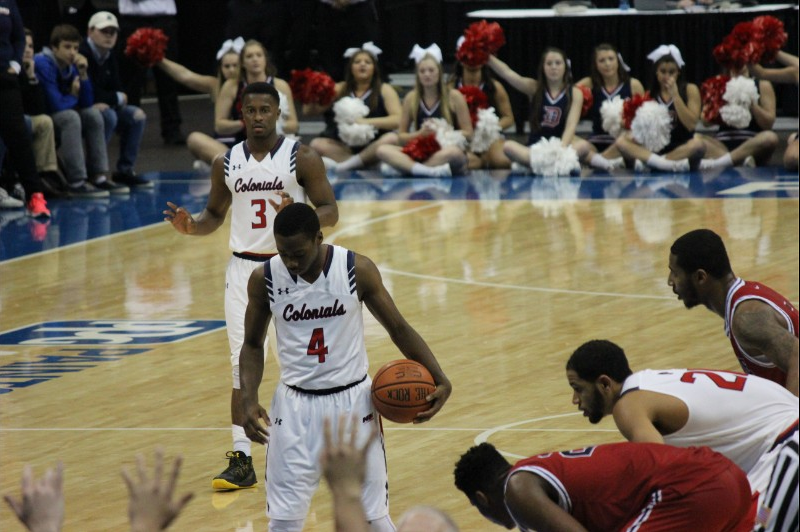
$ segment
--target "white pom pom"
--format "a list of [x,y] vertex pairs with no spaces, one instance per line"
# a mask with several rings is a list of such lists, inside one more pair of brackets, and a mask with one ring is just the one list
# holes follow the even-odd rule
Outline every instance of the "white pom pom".
[[454,146],[465,150],[467,143],[466,139],[462,133],[453,129],[452,125],[442,118],[432,118],[425,121],[427,128],[432,129],[435,133],[436,139],[441,147]]
[[561,146],[561,139],[554,137],[547,139],[541,139],[530,147],[530,165],[534,174],[539,175],[569,176],[573,171],[580,171],[580,165],[577,154],[571,146],[565,147]]
[[748,107],[753,103],[757,102],[759,98],[758,91],[754,80],[750,78],[741,76],[737,76],[729,80],[726,85],[726,89],[723,98],[727,103]]
[[619,96],[614,96],[611,100],[607,100],[602,103],[600,109],[600,113],[602,120],[602,128],[607,132],[614,137],[617,137],[620,133],[622,129],[622,116],[624,100]]
[[493,142],[501,138],[501,128],[499,124],[499,119],[493,107],[478,110],[478,117],[474,131],[470,149],[475,153],[482,153],[486,152]]
[[742,129],[748,126],[751,120],[751,113],[748,106],[744,106],[736,104],[726,104],[720,108],[720,116],[725,123],[733,128]]
[[377,130],[374,126],[367,124],[344,123],[338,125],[338,131],[340,139],[349,146],[354,147],[364,146],[373,140],[377,134]]
[[353,124],[357,119],[365,117],[369,114],[369,109],[362,99],[348,96],[340,99],[333,105],[334,117],[337,124]]
[[652,152],[657,153],[669,144],[671,135],[671,119],[667,107],[660,104],[655,101],[646,101],[639,107],[631,124],[631,130],[633,137],[637,142],[645,147]]

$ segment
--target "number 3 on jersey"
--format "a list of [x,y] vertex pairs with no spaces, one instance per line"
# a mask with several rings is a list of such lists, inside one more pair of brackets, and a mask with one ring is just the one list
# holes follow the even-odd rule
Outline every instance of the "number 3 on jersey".
[[313,330],[309,343],[307,351],[307,356],[318,356],[318,363],[324,363],[328,353],[328,349],[324,340],[324,333],[322,328],[317,328]]
[[[747,378],[745,375],[730,373],[720,373],[707,370],[691,370],[684,373],[681,377],[681,382],[690,383],[694,383],[696,375],[703,375],[709,379],[718,387],[724,389],[738,391],[743,391]],[[728,380],[728,377],[733,377],[733,380]]]
[[253,206],[255,211],[254,213],[256,220],[251,224],[252,229],[263,229],[267,227],[267,218],[266,214],[267,202],[265,199],[252,199],[251,202],[251,206]]

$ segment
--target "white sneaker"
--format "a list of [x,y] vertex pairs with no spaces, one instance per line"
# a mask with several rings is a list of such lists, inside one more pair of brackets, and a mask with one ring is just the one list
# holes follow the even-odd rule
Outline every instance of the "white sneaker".
[[700,160],[699,166],[699,170],[706,170],[713,169],[714,167],[714,163],[713,159],[704,159],[706,158]]
[[753,156],[751,155],[746,157],[742,164],[743,167],[751,168],[755,168],[757,165],[755,160]]
[[640,160],[636,158],[634,165],[634,171],[637,172],[649,172],[650,170],[649,166],[648,166]]
[[402,176],[401,171],[392,166],[385,162],[380,163],[380,170],[381,174],[385,177],[398,177]]
[[531,168],[529,166],[519,163],[515,161],[512,161],[510,170],[512,174],[523,175],[532,174]]
[[682,159],[680,160],[674,161],[673,166],[673,172],[684,173],[690,171],[690,164],[688,159]]
[[196,172],[201,173],[211,173],[211,166],[204,161],[198,159],[193,162],[193,168]]
[[0,187],[0,208],[12,209],[15,208],[22,208],[25,204],[17,198],[11,197],[8,193],[4,188]]
[[625,168],[625,162],[623,158],[624,157],[618,157],[609,160],[609,170],[612,170]]
[[452,171],[449,164],[447,163],[441,165],[433,167],[433,175],[436,177],[448,177],[452,176]]
[[321,156],[324,165],[327,172],[336,172],[338,163],[334,160],[330,158],[325,156]]

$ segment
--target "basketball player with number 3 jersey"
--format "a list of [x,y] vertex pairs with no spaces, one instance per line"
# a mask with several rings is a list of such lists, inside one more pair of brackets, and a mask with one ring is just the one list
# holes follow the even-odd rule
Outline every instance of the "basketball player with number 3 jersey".
[[566,365],[567,379],[573,390],[573,402],[593,424],[611,413],[619,430],[626,439],[636,442],[664,443],[681,447],[708,446],[729,458],[747,473],[753,492],[761,494],[766,490],[780,450],[798,430],[798,398],[777,383],[752,375],[718,370],[688,369],[645,370],[633,373],[622,348],[608,340],[592,340],[581,345],[572,355]]
[[326,175],[323,163],[317,154],[306,146],[277,134],[276,123],[280,113],[278,92],[268,83],[251,83],[244,89],[242,97],[242,112],[248,139],[239,143],[213,162],[209,197],[204,211],[195,219],[183,208],[169,202],[165,216],[180,233],[192,235],[205,235],[214,232],[225,220],[228,209],[232,210],[229,243],[232,254],[226,270],[225,289],[225,314],[233,377],[231,404],[233,450],[227,453],[228,467],[212,480],[212,488],[226,490],[253,487],[257,482],[251,455],[251,443],[237,417],[239,397],[239,356],[243,342],[248,278],[257,266],[277,253],[272,225],[277,212],[293,202],[309,202],[316,207],[316,212],[322,226],[333,226],[338,220],[338,212],[334,194]]
[[[426,422],[441,409],[453,389],[427,344],[400,313],[383,283],[377,266],[367,257],[338,246],[324,244],[318,218],[309,206],[298,203],[286,207],[277,214],[274,227],[279,254],[255,269],[249,280],[244,342],[241,354],[241,389],[244,429],[251,440],[267,445],[267,512],[270,532],[301,532],[313,497],[322,476],[320,458],[325,446],[324,427],[326,420],[342,423],[348,417],[359,426],[350,428],[362,446],[378,428],[380,421],[372,401],[362,311],[363,304],[385,329],[394,344],[404,356],[425,366],[434,378],[437,388],[427,396],[431,408],[417,414],[416,422]],[[395,528],[389,515],[388,482],[383,435],[366,450],[366,473],[361,492],[363,510],[372,532],[393,532]],[[264,373],[263,339],[273,319],[278,340],[279,380],[272,397],[269,413],[259,404],[258,392]],[[340,424],[332,430],[341,433],[346,429]]]

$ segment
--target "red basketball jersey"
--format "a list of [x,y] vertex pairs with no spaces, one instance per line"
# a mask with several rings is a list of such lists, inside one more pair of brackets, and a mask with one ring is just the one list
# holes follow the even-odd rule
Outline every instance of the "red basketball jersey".
[[706,447],[679,448],[661,444],[623,442],[544,454],[521,460],[514,465],[507,478],[520,471],[529,471],[541,477],[551,484],[558,494],[558,504],[590,531],[603,531],[620,530],[646,506],[657,491],[664,500],[683,496],[735,466],[728,459]]
[[732,331],[731,325],[736,308],[739,303],[752,299],[759,300],[769,305],[783,316],[788,330],[796,337],[800,328],[798,314],[798,310],[784,297],[770,288],[758,282],[745,281],[738,278],[729,290],[726,299],[725,324],[725,331],[730,340],[735,354],[742,368],[746,372],[774,381],[782,386],[786,385],[786,374],[767,358],[763,356],[751,356],[739,345]]

